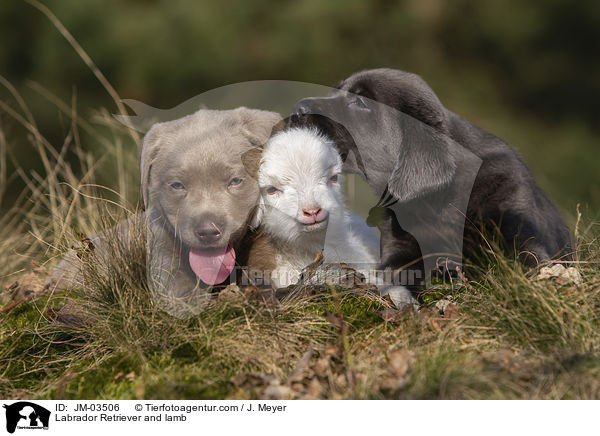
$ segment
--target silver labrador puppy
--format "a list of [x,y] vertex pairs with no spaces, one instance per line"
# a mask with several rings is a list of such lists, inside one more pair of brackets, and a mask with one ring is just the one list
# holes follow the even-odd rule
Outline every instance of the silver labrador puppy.
[[[147,227],[147,264],[150,289],[164,309],[176,316],[185,316],[197,312],[212,286],[228,282],[235,265],[245,265],[247,248],[244,240],[250,229],[249,224],[255,212],[259,197],[259,190],[256,178],[263,145],[275,130],[283,128],[283,121],[278,113],[241,107],[233,110],[202,110],[177,120],[154,124],[144,137],[139,149],[142,193],[145,211],[132,220],[142,219]],[[66,284],[64,277],[72,274],[65,274],[73,260],[72,256],[62,261],[55,276],[61,275],[62,283]],[[111,241],[101,234],[92,238],[97,251]],[[131,224],[130,220],[119,226],[125,233]]]

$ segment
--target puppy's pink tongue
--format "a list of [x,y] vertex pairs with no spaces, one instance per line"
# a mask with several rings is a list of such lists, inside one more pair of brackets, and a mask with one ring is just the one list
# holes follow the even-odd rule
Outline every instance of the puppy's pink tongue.
[[189,257],[189,262],[191,267],[194,272],[202,281],[208,285],[215,285],[224,282],[229,276],[233,270],[235,265],[235,252],[232,246],[228,245],[227,247],[221,250],[212,250],[208,251],[190,250]]

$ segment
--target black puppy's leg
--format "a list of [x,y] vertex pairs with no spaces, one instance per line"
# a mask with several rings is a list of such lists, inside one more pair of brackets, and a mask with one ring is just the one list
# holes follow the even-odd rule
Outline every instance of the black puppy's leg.
[[380,231],[381,235],[380,256],[381,254],[379,269],[390,271],[394,271],[394,276],[392,279],[393,283],[405,286],[415,295],[423,288],[425,276],[422,255],[417,240],[409,233],[402,229],[396,218],[394,211],[388,208],[378,207],[370,210],[367,222],[369,225],[376,226]]
[[500,231],[503,237],[508,243],[512,243],[516,247],[519,260],[526,266],[530,268],[534,268],[542,264],[548,263],[551,259],[549,252],[542,242],[544,239],[539,229],[532,220],[523,215],[511,212],[503,214],[500,227]]

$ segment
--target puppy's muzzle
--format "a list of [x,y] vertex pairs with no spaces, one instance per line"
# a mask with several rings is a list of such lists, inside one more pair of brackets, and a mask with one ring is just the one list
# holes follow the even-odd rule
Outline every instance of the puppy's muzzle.
[[205,220],[197,225],[194,231],[195,235],[201,244],[209,246],[218,243],[222,237],[223,233],[221,227],[215,222],[211,220]]
[[312,98],[307,98],[299,101],[295,104],[293,108],[293,112],[290,117],[290,123],[294,125],[300,125],[306,122],[310,115],[315,112],[315,106]]

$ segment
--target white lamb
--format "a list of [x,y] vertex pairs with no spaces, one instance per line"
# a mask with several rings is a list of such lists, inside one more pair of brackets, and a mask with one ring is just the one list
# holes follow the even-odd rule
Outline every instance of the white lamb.
[[[256,223],[260,223],[274,246],[275,267],[271,275],[272,283],[278,287],[284,287],[297,281],[300,271],[313,261],[316,254],[322,252],[325,263],[347,263],[365,274],[377,265],[379,258],[379,241],[376,232],[360,219],[351,215],[345,207],[342,192],[342,161],[332,141],[312,129],[295,128],[280,132],[272,137],[265,146],[258,175],[258,180],[262,196]],[[394,300],[401,304],[414,301],[405,287],[394,287],[393,293],[389,287],[383,287],[386,293],[390,292]]]

